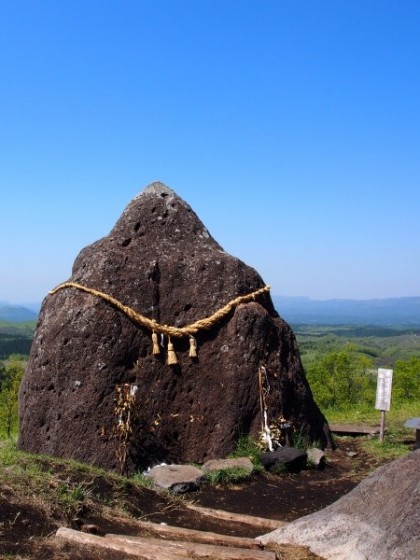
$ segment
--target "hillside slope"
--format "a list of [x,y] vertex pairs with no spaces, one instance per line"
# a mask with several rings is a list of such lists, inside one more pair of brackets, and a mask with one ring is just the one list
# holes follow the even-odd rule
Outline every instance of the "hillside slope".
[[22,322],[35,321],[37,318],[37,313],[32,310],[27,308],[23,306],[17,305],[5,304],[0,306],[0,321],[15,322]]

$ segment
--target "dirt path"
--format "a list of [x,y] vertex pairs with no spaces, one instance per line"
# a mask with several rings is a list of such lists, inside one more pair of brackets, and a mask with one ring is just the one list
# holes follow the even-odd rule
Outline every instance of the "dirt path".
[[374,460],[362,451],[358,443],[361,439],[351,438],[343,438],[339,448],[335,451],[328,452],[327,462],[324,470],[304,470],[297,474],[284,474],[280,476],[274,476],[270,475],[257,478],[249,482],[231,487],[217,487],[205,488],[195,493],[193,499],[202,506],[242,513],[285,521],[291,521],[325,507],[355,487],[377,464]]
[[[349,491],[378,464],[359,447],[360,438],[340,438],[340,446],[335,452],[329,451],[325,470],[304,470],[298,474],[262,475],[236,486],[206,486],[197,492],[175,498],[127,483],[126,488],[117,488],[105,477],[97,476],[86,481],[81,474],[59,472],[59,476],[70,482],[77,482],[89,489],[87,496],[73,512],[66,512],[67,518],[63,518],[63,512],[37,496],[32,496],[23,487],[19,493],[0,483],[0,553],[21,560],[61,559],[90,560],[101,558],[112,560],[121,560],[122,556],[114,552],[104,554],[65,543],[57,543],[52,536],[60,524],[79,529],[87,525],[94,525],[99,534],[110,533],[135,534],[138,530],[134,519],[140,519],[228,535],[254,537],[262,532],[246,526],[215,519],[208,519],[185,508],[185,500],[191,501],[201,506],[285,521],[290,521],[320,509],[333,502]],[[317,557],[307,551],[288,547],[278,555],[283,560],[306,560]],[[116,491],[122,495],[118,497],[118,507],[111,507],[116,501]]]

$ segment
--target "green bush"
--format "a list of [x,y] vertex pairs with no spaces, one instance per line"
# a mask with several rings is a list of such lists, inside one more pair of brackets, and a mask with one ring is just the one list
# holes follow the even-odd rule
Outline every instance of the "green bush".
[[406,361],[398,360],[395,365],[393,377],[393,383],[392,398],[394,403],[411,402],[417,401],[420,404],[420,357],[411,357]]
[[9,438],[18,431],[18,395],[20,383],[23,376],[25,364],[25,357],[18,355],[11,355],[8,359],[0,364],[0,434]]
[[353,405],[359,403],[373,400],[375,392],[375,381],[372,372],[372,360],[358,351],[357,347],[349,343],[343,350],[326,353],[320,360],[312,362],[308,368],[307,377],[316,401],[322,409],[329,408],[336,409]]

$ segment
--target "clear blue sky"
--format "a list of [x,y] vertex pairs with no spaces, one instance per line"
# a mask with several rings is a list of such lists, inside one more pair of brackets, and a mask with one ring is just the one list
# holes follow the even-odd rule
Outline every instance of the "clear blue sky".
[[416,0],[122,0],[22,1],[0,1],[0,240],[0,300],[15,302],[41,301],[51,287],[68,278],[76,255],[85,246],[108,233],[129,201],[152,180],[163,180],[191,205],[219,243],[228,251],[256,268],[277,295],[359,299],[420,295],[420,2]]

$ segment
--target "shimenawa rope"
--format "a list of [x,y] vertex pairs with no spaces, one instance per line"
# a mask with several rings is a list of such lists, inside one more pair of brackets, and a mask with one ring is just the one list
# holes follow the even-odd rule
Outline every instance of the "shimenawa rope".
[[169,325],[161,324],[140,314],[130,307],[125,305],[115,298],[103,292],[72,282],[66,282],[61,284],[49,292],[51,294],[56,294],[59,290],[67,288],[75,288],[95,296],[101,298],[116,307],[136,323],[152,331],[153,354],[159,354],[160,350],[157,333],[167,335],[169,340],[168,345],[168,365],[177,364],[176,355],[170,337],[181,338],[189,336],[190,344],[190,349],[189,353],[190,357],[197,357],[197,345],[196,340],[193,335],[202,330],[211,328],[231,312],[237,305],[254,300],[259,296],[270,291],[270,286],[267,285],[253,292],[234,298],[224,306],[210,316],[199,320],[183,327],[177,327]]

